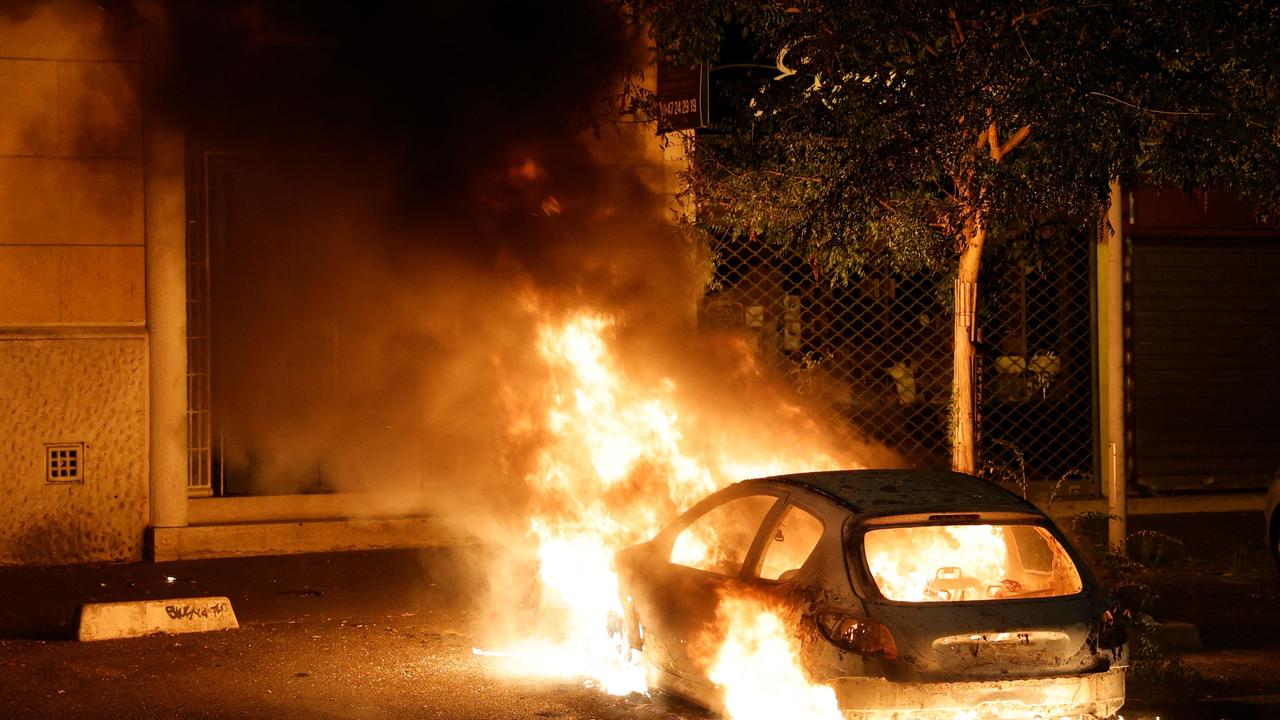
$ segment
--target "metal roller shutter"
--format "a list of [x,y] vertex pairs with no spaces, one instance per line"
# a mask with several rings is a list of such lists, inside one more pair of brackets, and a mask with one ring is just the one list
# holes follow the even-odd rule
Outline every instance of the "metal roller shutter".
[[1280,463],[1280,242],[1254,238],[1172,238],[1146,237],[1134,239],[1130,280],[1132,412],[1134,467],[1137,485],[1156,490],[1218,489],[1267,487]]

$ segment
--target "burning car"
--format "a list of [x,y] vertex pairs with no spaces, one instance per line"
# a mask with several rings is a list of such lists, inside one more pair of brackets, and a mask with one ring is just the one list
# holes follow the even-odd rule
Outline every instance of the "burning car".
[[717,608],[723,598],[741,594],[765,597],[790,618],[799,663],[810,681],[832,687],[844,717],[1111,717],[1123,704],[1124,678],[1119,649],[1105,647],[1104,605],[1095,582],[1056,526],[1031,503],[997,486],[971,476],[943,471],[864,470],[808,473],[746,480],[714,493],[685,512],[650,541],[618,552],[616,559],[630,642],[649,662],[650,685],[722,711],[723,690],[708,679],[707,638],[716,636]]

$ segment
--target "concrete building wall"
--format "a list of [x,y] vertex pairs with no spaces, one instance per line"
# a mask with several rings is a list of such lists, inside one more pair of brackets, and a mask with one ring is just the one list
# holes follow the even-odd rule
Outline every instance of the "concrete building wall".
[[[88,0],[54,0],[0,13],[0,385],[0,503],[6,510],[0,525],[0,564],[51,564],[140,558],[148,511],[147,454],[147,389],[141,83],[137,48],[109,14]],[[79,483],[47,482],[48,444],[84,444],[78,460]]]
[[[148,517],[146,478],[142,461],[146,456],[146,342],[141,334],[135,338],[108,337],[0,338],[0,406],[7,411],[0,413],[0,506],[8,509],[0,530],[0,564],[54,564],[139,558]],[[84,444],[77,468],[83,479],[74,483],[47,482],[46,444]]]

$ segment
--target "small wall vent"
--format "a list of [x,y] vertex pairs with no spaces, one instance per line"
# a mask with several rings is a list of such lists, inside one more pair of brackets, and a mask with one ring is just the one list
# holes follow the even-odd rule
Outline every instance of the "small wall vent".
[[84,483],[85,444],[81,443],[51,443],[45,444],[46,452],[46,483],[53,484],[63,484]]

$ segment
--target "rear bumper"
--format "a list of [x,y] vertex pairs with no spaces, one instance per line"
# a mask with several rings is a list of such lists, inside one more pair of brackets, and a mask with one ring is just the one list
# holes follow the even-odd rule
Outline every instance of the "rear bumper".
[[836,678],[829,683],[835,690],[840,708],[847,720],[881,720],[885,718],[924,720],[959,717],[1010,720],[1039,717],[1100,719],[1114,716],[1124,703],[1124,669],[1115,668],[1101,673],[1026,679],[943,683],[898,683],[878,678],[850,677]]

